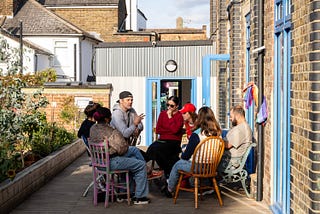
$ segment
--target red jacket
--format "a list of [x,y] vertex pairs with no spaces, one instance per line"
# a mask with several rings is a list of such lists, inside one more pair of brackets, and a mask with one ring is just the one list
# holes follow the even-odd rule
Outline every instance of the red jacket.
[[158,140],[176,140],[181,141],[183,133],[183,127],[184,121],[182,115],[179,111],[173,115],[169,120],[169,118],[166,111],[162,111],[159,116],[157,123],[156,129],[156,133],[160,135]]

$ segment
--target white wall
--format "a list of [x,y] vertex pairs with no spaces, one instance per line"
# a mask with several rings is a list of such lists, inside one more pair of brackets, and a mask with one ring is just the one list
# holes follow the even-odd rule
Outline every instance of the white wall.
[[47,55],[39,54],[36,55],[37,60],[35,61],[37,61],[37,65],[35,65],[35,69],[38,71],[41,71],[51,67],[51,63],[50,61],[51,57]]
[[[23,60],[23,66],[24,68],[23,73],[34,73],[35,71],[35,58],[34,60],[35,55],[35,51],[32,49],[25,46],[24,45]],[[20,43],[8,37],[1,35],[7,42],[9,46],[20,51]],[[3,72],[6,73],[6,65],[2,65],[1,68],[4,69]],[[19,61],[19,58],[18,59]]]
[[[63,56],[59,56],[64,59],[65,64],[61,66],[57,66],[53,65],[53,68],[56,69],[58,75],[66,75],[72,78],[74,77],[74,61],[75,63],[74,54],[74,44],[76,44],[77,50],[79,52],[79,39],[76,37],[72,38],[68,37],[46,37],[32,36],[28,36],[27,39],[34,43],[39,45],[49,50],[50,52],[55,53],[55,42],[62,42],[66,41],[67,43],[67,52],[63,52]],[[77,70],[77,82],[79,78],[80,61],[79,54],[78,54],[76,59],[77,63],[76,62]]]
[[138,25],[138,11],[137,0],[126,0],[126,4],[127,12],[128,15],[126,19],[126,30],[138,31],[139,30]]
[[[139,115],[141,113],[146,113],[146,104],[145,99],[146,101],[146,95],[145,91],[146,87],[145,82],[146,84],[146,78],[144,77],[125,77],[127,78],[119,77],[99,77],[99,79],[97,79],[97,84],[102,84],[111,83],[113,87],[113,90],[111,96],[111,111],[113,106],[119,98],[119,94],[123,91],[130,91],[133,95],[133,107]],[[141,134],[141,145],[145,144],[146,135],[144,130]],[[145,121],[143,121],[144,127],[145,125]]]
[[88,40],[83,40],[81,43],[81,54],[82,62],[81,73],[79,77],[79,81],[86,82],[87,78],[88,75],[92,75],[91,68],[91,63],[93,52],[93,45],[92,43],[87,41]]

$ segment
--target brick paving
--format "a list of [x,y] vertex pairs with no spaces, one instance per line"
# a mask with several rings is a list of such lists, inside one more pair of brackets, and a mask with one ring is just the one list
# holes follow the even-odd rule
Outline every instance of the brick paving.
[[239,193],[228,188],[221,187],[222,195],[224,206],[220,207],[215,194],[205,196],[203,201],[199,200],[199,208],[195,210],[194,205],[193,193],[181,192],[177,201],[177,204],[173,204],[173,199],[167,198],[162,195],[157,185],[153,182],[150,183],[150,195],[151,203],[147,205],[134,205],[128,206],[126,202],[120,203],[110,203],[108,208],[104,208],[104,203],[99,203],[97,207],[93,205],[93,189],[89,191],[87,197],[82,197],[82,194],[86,187],[91,181],[91,169],[88,165],[89,159],[86,153],[85,153],[55,177],[39,190],[33,194],[26,200],[12,211],[11,214],[64,213],[96,213],[94,214],[110,212],[119,214],[124,213],[137,213],[141,214],[148,213],[182,213],[186,214],[191,213],[219,213],[223,214],[228,213],[246,214],[250,212],[259,213],[272,213],[264,202],[258,202],[253,199],[248,199],[243,192]]

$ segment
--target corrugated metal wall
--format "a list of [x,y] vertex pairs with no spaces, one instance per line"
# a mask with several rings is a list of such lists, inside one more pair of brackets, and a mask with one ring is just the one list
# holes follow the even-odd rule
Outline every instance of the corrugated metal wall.
[[[202,57],[208,54],[215,54],[215,48],[213,44],[209,45],[185,46],[159,47],[108,47],[102,47],[96,48],[96,76],[134,76],[157,77],[188,77],[201,76],[202,62]],[[176,72],[171,73],[165,70],[165,62],[171,59],[176,61],[178,65]]]

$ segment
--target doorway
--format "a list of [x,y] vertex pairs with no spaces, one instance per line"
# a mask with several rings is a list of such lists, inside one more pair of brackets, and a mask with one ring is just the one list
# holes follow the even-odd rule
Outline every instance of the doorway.
[[157,122],[158,117],[161,111],[167,110],[166,104],[169,97],[173,96],[177,96],[180,100],[179,110],[187,102],[196,103],[196,98],[195,94],[196,94],[195,88],[195,79],[174,79],[148,78],[146,86],[146,114],[147,116],[146,121],[146,125],[145,129],[146,131],[146,145],[149,146],[152,142],[156,140],[157,137],[155,133],[155,129]]

